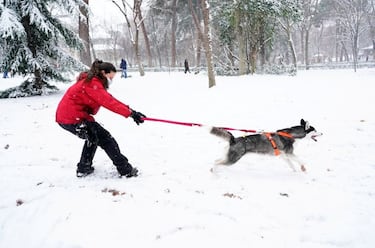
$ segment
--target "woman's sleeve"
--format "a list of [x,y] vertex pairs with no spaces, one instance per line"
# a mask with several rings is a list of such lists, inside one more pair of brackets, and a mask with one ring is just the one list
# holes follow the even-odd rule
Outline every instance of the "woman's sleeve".
[[121,115],[125,117],[129,117],[131,114],[131,110],[128,105],[125,104],[118,100],[108,93],[106,89],[98,82],[92,82],[91,85],[86,86],[86,92],[90,98],[91,98],[100,105],[106,108],[111,111]]

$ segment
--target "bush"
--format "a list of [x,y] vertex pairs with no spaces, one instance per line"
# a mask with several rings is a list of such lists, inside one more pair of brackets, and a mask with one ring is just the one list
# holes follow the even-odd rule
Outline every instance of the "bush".
[[37,87],[35,81],[28,79],[19,86],[10,88],[6,90],[0,92],[0,98],[14,98],[25,97],[34,96],[47,95],[58,91],[58,87],[51,85],[46,82],[42,82],[42,86],[41,88]]

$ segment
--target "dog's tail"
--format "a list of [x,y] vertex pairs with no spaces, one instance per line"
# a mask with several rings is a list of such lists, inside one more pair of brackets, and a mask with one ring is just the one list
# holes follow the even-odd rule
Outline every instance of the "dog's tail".
[[220,128],[214,127],[212,127],[210,131],[210,133],[221,138],[222,138],[227,141],[231,144],[234,142],[234,136],[228,131]]

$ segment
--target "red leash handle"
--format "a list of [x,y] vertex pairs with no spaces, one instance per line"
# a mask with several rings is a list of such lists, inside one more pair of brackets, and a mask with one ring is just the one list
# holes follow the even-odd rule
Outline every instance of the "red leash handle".
[[[171,124],[188,126],[192,127],[195,126],[199,126],[199,127],[203,126],[202,124],[185,122],[174,121],[162,119],[153,118],[145,117],[141,119],[145,121],[151,121],[167,123]],[[244,129],[240,129],[225,127],[217,127],[223,129],[230,131],[238,131],[247,132],[256,133],[259,131],[254,130]]]

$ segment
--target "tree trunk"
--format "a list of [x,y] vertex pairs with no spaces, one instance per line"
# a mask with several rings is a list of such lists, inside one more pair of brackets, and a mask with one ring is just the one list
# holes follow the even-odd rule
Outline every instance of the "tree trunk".
[[344,57],[346,62],[350,61],[348,51],[347,51],[345,43],[342,40],[341,43],[341,47],[342,45],[341,52],[340,60],[341,62],[343,61],[342,57]]
[[214,67],[213,63],[212,50],[212,43],[210,31],[210,19],[209,8],[207,0],[201,0],[203,15],[204,26],[204,30],[203,37],[206,57],[207,69],[209,81],[209,88],[210,88],[216,85],[215,78]]
[[[89,27],[89,20],[87,8],[80,6],[79,25],[79,36],[80,38],[83,42],[84,47],[80,52],[80,59],[82,63],[90,67],[92,62],[90,50],[90,46]],[[87,5],[89,4],[89,0],[84,0],[84,1]]]
[[177,52],[176,51],[176,39],[177,21],[177,0],[173,0],[172,3],[172,15],[171,40],[171,67],[176,67],[176,61],[177,61],[176,57]]
[[197,32],[196,47],[197,45],[196,50],[196,66],[198,69],[201,65],[201,60],[202,48],[201,50],[202,45],[202,41],[200,37],[199,32]]
[[358,35],[359,37],[358,31],[359,33],[358,29],[356,30],[355,31],[355,32],[353,36],[353,43],[352,47],[353,51],[353,67],[355,72],[357,71],[358,61]]
[[138,65],[138,69],[140,74],[140,76],[144,76],[145,74],[143,66],[141,59],[139,48],[139,30],[137,27],[135,35],[134,49],[135,47],[136,60]]
[[305,63],[305,48],[304,43],[305,45],[304,40],[305,40],[304,38],[304,34],[305,32],[303,27],[300,33],[300,39],[301,49],[300,47],[301,51],[300,49],[301,58],[301,62],[302,64]]
[[137,3],[136,8],[137,6],[138,17],[140,24],[141,28],[144,38],[146,49],[147,54],[148,58],[148,66],[151,67],[153,66],[152,60],[152,56],[149,39],[147,33],[143,18],[142,14],[141,9],[142,0],[136,1]]
[[194,23],[195,26],[197,31],[197,64],[198,68],[200,66],[201,52],[201,42],[203,42],[203,32],[202,32],[199,20],[193,7],[192,0],[188,0],[189,8],[190,8]]
[[339,19],[336,19],[336,25],[335,40],[335,44],[336,42],[335,46],[336,52],[335,50],[336,62],[340,61],[339,60],[339,55],[340,39],[340,23]]
[[294,44],[293,40],[289,31],[288,43],[292,54],[292,60],[295,70],[297,70],[297,57]]
[[257,48],[256,44],[252,44],[254,45],[251,45],[250,50],[250,54],[249,59],[250,57],[250,73],[253,74],[256,72],[256,68],[257,54]]
[[[37,56],[36,51],[36,41],[31,31],[30,22],[30,16],[26,16],[22,18],[21,22],[23,26],[26,33],[28,47],[30,50],[34,59],[36,59]],[[34,69],[33,73],[34,75],[34,79],[31,83],[31,88],[33,88],[37,90],[41,90],[43,87],[43,81],[40,69]]]
[[306,70],[309,70],[310,69],[309,52],[309,29],[306,28],[305,33],[305,62]]
[[265,36],[264,25],[261,26],[260,35],[260,53],[259,51],[260,57],[260,69],[263,73],[264,70],[264,68],[266,61],[266,53],[265,44],[266,46]]
[[154,39],[154,43],[156,47],[156,51],[159,64],[159,67],[162,68],[162,62],[160,48],[159,44],[158,39],[156,36],[156,30],[154,18],[151,14],[151,18],[153,30],[153,32],[151,33],[155,34],[151,37],[155,37],[152,39]]
[[288,42],[289,47],[291,52],[292,58],[292,62],[295,69],[296,72],[297,70],[297,57],[295,48],[292,36],[292,26],[289,20],[285,20],[283,23],[280,19],[279,22],[286,33],[287,34]]
[[236,32],[237,38],[239,45],[239,75],[243,75],[247,73],[247,68],[246,49],[246,43],[245,36],[243,30],[243,29],[240,24],[241,22],[241,13],[239,9],[236,9],[235,12]]

